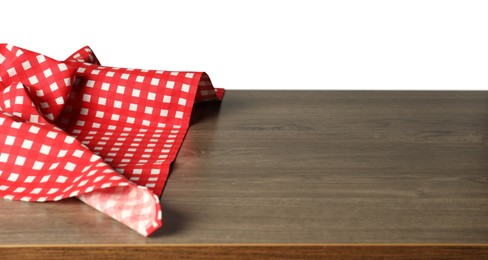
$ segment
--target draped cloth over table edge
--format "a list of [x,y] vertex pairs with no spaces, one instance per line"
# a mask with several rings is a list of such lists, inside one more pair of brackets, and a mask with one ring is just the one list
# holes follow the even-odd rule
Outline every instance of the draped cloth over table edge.
[[13,200],[34,201],[54,201],[70,197],[76,197],[145,236],[149,235],[162,225],[159,198],[167,179],[170,165],[174,160],[187,131],[193,104],[201,101],[222,100],[224,89],[214,89],[207,74],[200,72],[177,72],[119,68],[101,66],[93,51],[87,46],[80,49],[63,62],[52,59],[44,55],[7,44],[0,44],[0,197]]

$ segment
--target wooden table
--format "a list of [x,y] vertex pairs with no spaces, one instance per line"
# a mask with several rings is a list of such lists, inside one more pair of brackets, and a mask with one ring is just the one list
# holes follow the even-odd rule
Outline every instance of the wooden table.
[[69,259],[73,254],[83,259],[120,259],[124,257],[173,259],[180,257],[207,258],[212,256],[227,259],[234,257],[293,258],[327,256],[331,259],[343,259],[366,256],[430,259],[488,259],[488,92],[398,91],[240,91],[230,90],[222,103],[199,104],[192,119],[192,125],[176,160],[162,198],[164,228],[147,239],[75,199],[52,203],[34,203],[0,200],[0,258],[32,258]]

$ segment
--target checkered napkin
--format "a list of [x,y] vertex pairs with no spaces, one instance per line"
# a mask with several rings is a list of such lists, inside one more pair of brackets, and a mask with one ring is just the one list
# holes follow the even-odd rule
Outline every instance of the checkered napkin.
[[0,196],[6,199],[43,202],[75,197],[135,230],[146,237],[162,225],[159,199],[168,176],[170,165],[174,160],[188,128],[193,104],[199,101],[222,100],[224,89],[214,89],[207,74],[200,72],[178,72],[119,68],[102,66],[90,48],[84,47],[62,62],[34,52],[7,44],[0,44]]

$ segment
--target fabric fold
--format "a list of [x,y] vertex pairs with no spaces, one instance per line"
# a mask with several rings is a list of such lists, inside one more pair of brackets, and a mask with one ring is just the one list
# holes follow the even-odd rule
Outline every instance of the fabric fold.
[[102,189],[92,192],[83,194],[77,197],[82,201],[107,215],[131,228],[143,236],[148,236],[162,226],[162,216],[158,197],[145,187],[132,185],[126,186],[119,186]]
[[15,82],[22,83],[26,88],[32,98],[31,100],[36,106],[44,117],[49,121],[53,121],[59,114],[63,108],[71,86],[75,76],[75,68],[69,66],[63,62],[57,61],[44,55],[17,47],[9,44],[0,44],[0,85],[7,86]]
[[151,189],[156,195],[160,196],[168,177],[170,165],[174,160],[188,128],[193,105],[196,102],[220,100],[207,74],[202,72],[183,72],[121,68],[101,66],[92,50],[88,47],[83,47],[68,58],[66,62],[77,69],[75,82],[63,111],[54,123],[60,127],[105,159],[106,162],[133,182]]
[[178,72],[107,67],[101,66],[99,60],[88,46],[83,47],[64,61],[57,61],[44,55],[7,44],[0,44],[0,196],[6,199],[43,202],[75,197],[145,236],[149,235],[162,225],[159,199],[169,174],[170,165],[174,160],[188,128],[193,104],[200,101],[222,100],[224,89],[214,89],[207,74],[200,72]]

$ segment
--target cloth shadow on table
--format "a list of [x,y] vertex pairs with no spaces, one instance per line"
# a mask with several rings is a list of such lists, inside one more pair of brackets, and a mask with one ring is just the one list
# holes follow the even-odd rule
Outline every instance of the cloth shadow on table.
[[[192,218],[180,212],[168,205],[164,203],[164,188],[163,190],[161,202],[162,206],[163,227],[155,232],[149,237],[171,236],[172,234],[176,234],[182,231],[185,227],[185,223],[189,223],[187,222]],[[208,102],[196,103],[193,108],[192,114],[190,120],[190,126],[189,130],[191,131],[191,127],[197,124],[206,120],[211,120],[217,118],[220,111],[221,105],[221,101],[216,101],[214,102]],[[176,160],[171,163],[170,168],[169,175],[168,180],[174,171],[178,166],[178,165],[174,163],[178,161],[178,156],[176,156]],[[188,142],[188,138],[184,139],[183,143]],[[181,153],[181,147],[180,149],[179,154]]]
[[[220,111],[222,101],[211,101],[213,102],[208,102],[196,103],[193,108],[189,124],[190,126],[189,131],[193,125],[195,125],[204,120],[211,120],[217,118]],[[179,159],[177,154],[175,161],[171,162],[170,167],[168,178],[170,177],[175,167],[175,162]],[[186,136],[183,142],[184,144],[187,140]],[[179,155],[181,152],[181,146],[178,153]],[[164,187],[162,193],[164,195]]]
[[164,204],[163,200],[163,210],[162,212],[163,224],[162,228],[154,232],[149,238],[164,237],[170,236],[182,232],[185,228],[187,222],[188,224],[191,220],[191,216],[186,215],[168,205]]
[[212,119],[217,117],[220,111],[222,101],[214,101],[210,102],[206,102],[196,103],[193,108],[190,120],[190,127],[196,124],[197,124],[203,120],[207,120]]

